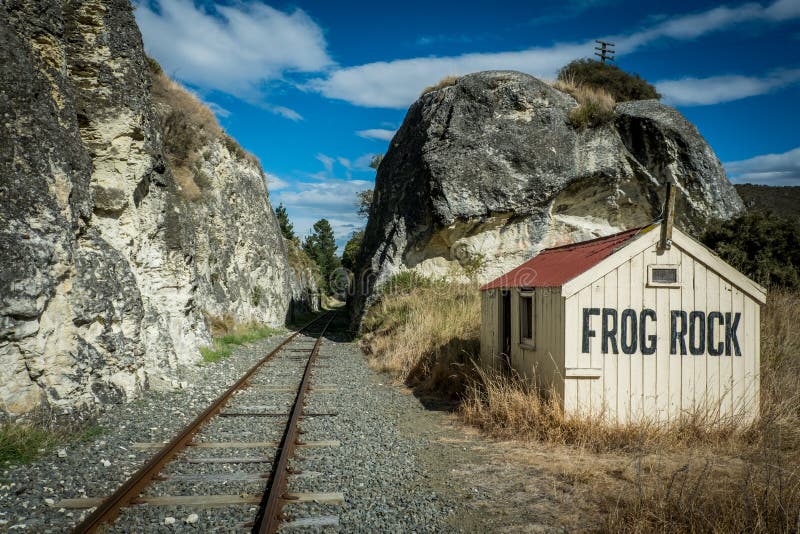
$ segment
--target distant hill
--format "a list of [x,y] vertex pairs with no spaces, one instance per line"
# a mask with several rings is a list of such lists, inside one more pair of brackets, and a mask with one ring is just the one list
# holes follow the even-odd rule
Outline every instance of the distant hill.
[[758,210],[769,211],[776,216],[789,217],[800,217],[800,186],[773,186],[749,184],[736,184],[735,187],[748,210]]

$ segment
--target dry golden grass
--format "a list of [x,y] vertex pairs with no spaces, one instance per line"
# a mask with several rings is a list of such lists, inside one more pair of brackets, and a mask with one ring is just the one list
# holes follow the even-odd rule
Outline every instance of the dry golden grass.
[[577,84],[572,79],[558,80],[552,83],[553,87],[574,97],[579,105],[569,112],[569,121],[575,128],[596,127],[601,126],[614,120],[614,108],[616,103],[611,94],[601,88]]
[[440,80],[437,84],[427,87],[421,92],[420,96],[424,95],[431,92],[439,90],[446,87],[455,85],[459,79],[459,77],[454,75],[448,75]]
[[201,198],[203,187],[207,187],[210,181],[201,171],[204,147],[213,141],[219,141],[232,156],[248,160],[260,169],[260,164],[254,156],[244,151],[220,126],[212,111],[195,96],[179,84],[170,79],[161,70],[155,70],[151,67],[152,81],[151,94],[158,107],[162,129],[162,142],[166,156],[180,190],[181,195],[188,200],[195,201]]
[[361,341],[371,365],[378,370],[388,372],[409,385],[424,390],[436,390],[447,396],[457,396],[465,390],[467,370],[471,368],[471,360],[479,351],[480,305],[478,287],[473,284],[453,284],[425,279],[410,272],[395,276],[383,289],[383,296],[368,312],[364,320],[365,334]]
[[800,294],[780,289],[772,289],[762,315],[761,417],[736,440],[729,442],[724,450],[716,451],[718,455],[728,455],[742,460],[739,466],[727,472],[724,482],[706,467],[687,467],[673,472],[668,480],[640,475],[633,484],[637,491],[623,495],[609,516],[605,528],[609,532],[651,532],[655,530],[681,532],[800,532],[800,409],[800,319]]

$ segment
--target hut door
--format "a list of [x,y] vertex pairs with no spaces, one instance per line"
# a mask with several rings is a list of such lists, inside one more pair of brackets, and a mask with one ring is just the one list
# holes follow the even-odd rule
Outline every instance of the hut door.
[[507,290],[501,292],[502,298],[501,329],[501,347],[502,369],[506,372],[511,370],[510,356],[511,354],[511,292]]

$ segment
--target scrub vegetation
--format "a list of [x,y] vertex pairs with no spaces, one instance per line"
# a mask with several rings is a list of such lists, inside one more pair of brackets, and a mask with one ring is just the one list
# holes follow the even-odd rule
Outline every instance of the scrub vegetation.
[[[556,478],[576,492],[584,492],[595,504],[601,530],[610,532],[699,531],[795,532],[800,522],[800,328],[800,293],[774,287],[762,314],[762,391],[760,420],[746,428],[714,423],[701,416],[691,416],[668,426],[646,423],[615,426],[593,421],[564,418],[554,397],[529,386],[516,377],[482,372],[474,364],[479,354],[480,301],[476,284],[461,284],[425,278],[413,272],[403,272],[382,286],[378,300],[365,314],[362,344],[373,368],[386,372],[424,395],[436,395],[456,403],[455,414],[493,438],[538,442],[579,458],[591,457],[604,467],[588,473],[576,463],[575,470],[561,466]],[[540,469],[552,469],[545,461]]]
[[615,99],[603,88],[580,84],[569,78],[558,80],[552,84],[556,89],[569,94],[578,102],[578,106],[572,109],[568,116],[568,122],[576,129],[588,128],[596,128],[613,122],[614,116]]
[[629,73],[612,64],[590,59],[577,59],[562,67],[558,74],[558,80],[577,86],[598,89],[602,89],[618,102],[635,100],[660,99],[661,95],[656,91],[655,87],[635,73]]
[[211,142],[217,139],[235,157],[248,160],[260,169],[260,164],[256,157],[248,153],[222,129],[212,111],[195,96],[179,84],[170,79],[154,59],[147,58],[152,80],[151,94],[159,112],[159,118],[162,124],[164,152],[171,168],[182,197],[190,201],[202,200],[203,191],[211,186],[211,178],[202,171],[203,149]]

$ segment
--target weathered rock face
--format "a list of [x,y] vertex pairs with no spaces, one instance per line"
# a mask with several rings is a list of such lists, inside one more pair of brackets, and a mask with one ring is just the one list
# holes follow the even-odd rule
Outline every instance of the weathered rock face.
[[578,104],[572,97],[530,76],[515,72],[482,72],[461,77],[454,85],[429,92],[412,105],[378,170],[373,204],[365,234],[356,286],[355,309],[357,317],[373,287],[400,270],[410,268],[429,275],[444,276],[478,272],[481,279],[493,278],[533,256],[540,248],[592,238],[658,219],[666,180],[673,175],[680,188],[677,225],[692,231],[711,218],[726,218],[741,212],[743,204],[726,177],[720,162],[695,128],[677,111],[652,100],[618,104],[615,123],[584,131],[568,125],[568,113]]
[[322,292],[319,282],[322,276],[318,267],[298,245],[288,240],[284,240],[288,253],[290,269],[290,284],[292,297],[290,311],[290,320],[295,321],[301,315],[320,311],[321,307]]
[[257,163],[221,140],[210,138],[195,161],[208,180],[200,198],[188,199],[163,153],[161,121],[150,94],[151,75],[128,0],[78,0],[65,3],[11,0],[0,7],[0,315],[0,412],[19,415],[39,407],[80,414],[100,403],[130,399],[144,386],[168,386],[180,379],[180,366],[196,360],[198,345],[210,342],[207,316],[227,314],[239,321],[284,322],[291,298],[286,252],[267,194],[263,173]]

